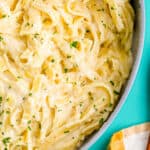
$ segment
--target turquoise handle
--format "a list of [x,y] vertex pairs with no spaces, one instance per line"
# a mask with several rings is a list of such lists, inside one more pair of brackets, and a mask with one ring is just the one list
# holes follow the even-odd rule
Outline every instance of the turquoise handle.
[[135,81],[131,91],[125,103],[120,112],[117,116],[116,118],[111,125],[106,131],[99,139],[89,150],[104,150],[106,149],[109,142],[109,140],[113,133],[117,132],[117,131],[130,126],[141,123],[150,121],[150,5],[149,0],[145,0],[146,14],[146,32],[145,37],[144,50],[142,58],[142,61],[139,69],[138,74]]

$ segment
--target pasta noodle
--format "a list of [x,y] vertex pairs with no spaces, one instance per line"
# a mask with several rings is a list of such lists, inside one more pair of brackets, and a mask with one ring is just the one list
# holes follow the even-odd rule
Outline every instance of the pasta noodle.
[[119,94],[122,86],[128,77],[132,64],[131,43],[132,41],[134,13],[129,1],[127,0],[0,0],[0,150],[67,150],[75,149],[80,146],[85,137],[101,127],[101,126],[113,109],[118,100]]

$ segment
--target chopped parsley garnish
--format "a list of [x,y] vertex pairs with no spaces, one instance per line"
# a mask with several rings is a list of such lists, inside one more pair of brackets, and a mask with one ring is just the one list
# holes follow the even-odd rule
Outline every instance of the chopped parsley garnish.
[[73,85],[77,85],[77,82],[72,82]]
[[118,91],[114,90],[114,94],[119,95],[120,93]]
[[27,98],[25,97],[21,98],[24,100]]
[[102,19],[101,22],[106,29],[106,25]]
[[2,141],[4,145],[7,145],[10,141],[11,138],[9,137],[7,137],[2,140]]
[[41,129],[41,123],[39,123],[39,129]]
[[28,21],[25,25],[25,27],[29,27],[27,26],[33,27],[33,24],[30,24]]
[[50,61],[53,63],[56,61],[53,59]]
[[64,73],[67,73],[68,71],[68,69],[66,68],[64,68]]
[[72,57],[69,55],[66,57],[69,59]]
[[111,10],[115,10],[115,9],[112,5]]
[[0,125],[2,125],[2,122],[0,122]]
[[4,110],[3,109],[0,113],[0,116],[4,114]]
[[105,101],[105,98],[103,98],[102,101]]
[[70,81],[69,80],[68,76],[66,79],[66,82]]
[[1,35],[0,38],[0,42],[3,41],[3,37]]
[[62,110],[63,109],[58,109],[58,112],[61,112]]
[[56,34],[57,32],[58,31],[54,31],[53,34]]
[[40,35],[37,33],[36,33],[34,34],[34,38],[36,38]]
[[109,106],[110,107],[112,107],[114,105],[110,103]]
[[27,120],[29,121],[26,123],[31,124],[31,120]]
[[95,103],[93,106],[96,112],[98,109],[96,107]]
[[86,85],[86,81],[82,81],[80,85],[82,86],[82,87]]
[[29,96],[32,96],[32,93],[29,93]]
[[11,89],[12,88],[10,84],[8,88]]
[[10,114],[10,110],[9,112],[7,109],[6,114]]
[[98,9],[97,11],[104,11],[104,8],[100,8],[102,9]]
[[18,79],[21,79],[21,76],[17,76]]
[[1,104],[3,99],[2,98],[0,95],[0,104]]
[[104,112],[107,112],[106,108],[105,110],[104,108]]
[[4,18],[8,15],[4,14],[3,13],[2,18]]
[[82,102],[78,105],[80,105],[81,108],[83,103],[84,102]]
[[74,41],[70,43],[70,47],[72,48],[74,48],[72,47],[77,48],[78,44],[78,41]]
[[6,98],[6,101],[9,101],[10,99],[11,98]]
[[31,130],[31,127],[29,126],[28,125],[28,130],[32,131]]
[[69,133],[71,131],[67,130],[65,131],[63,132],[65,133]]
[[91,92],[88,92],[89,99],[92,100],[94,99]]
[[102,117],[99,121],[99,125],[102,125],[104,123],[104,119]]
[[31,116],[34,118],[35,118],[35,115]]
[[103,24],[103,25],[106,29],[106,24],[104,23]]
[[25,25],[25,27],[30,26],[30,23],[28,21]]
[[110,81],[111,85],[114,86],[114,82],[112,81]]

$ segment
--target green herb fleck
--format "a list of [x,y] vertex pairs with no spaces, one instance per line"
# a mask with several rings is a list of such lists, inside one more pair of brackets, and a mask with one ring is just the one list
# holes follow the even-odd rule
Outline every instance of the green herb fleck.
[[56,61],[53,59],[50,61],[53,63]]
[[114,90],[114,94],[119,95],[120,93],[118,91]]
[[27,98],[25,97],[21,98],[24,100]]
[[1,104],[3,99],[2,98],[0,95],[0,104]]
[[9,101],[11,99],[7,98],[6,101]]
[[10,110],[9,112],[7,109],[6,114],[10,114]]
[[7,145],[10,141],[11,138],[9,137],[7,137],[2,140],[2,141],[4,145]]
[[8,88],[9,89],[11,89],[12,88],[10,84]]
[[111,10],[115,10],[116,9],[112,6],[111,5]]
[[4,114],[4,110],[3,109],[0,113],[0,116]]
[[58,112],[61,112],[62,110],[63,109],[58,109]]
[[18,79],[21,79],[21,76],[17,76]]
[[41,129],[41,123],[39,123],[39,129]]
[[96,112],[98,109],[96,107],[95,103],[93,106]]
[[82,108],[83,102],[80,102],[79,106],[80,104],[80,108],[81,106]]
[[71,48],[74,48],[72,47],[77,48],[78,44],[78,41],[73,41],[70,45]]
[[67,130],[65,131],[63,132],[65,133],[69,133],[71,131]]
[[2,18],[4,18],[8,15],[4,14],[3,13]]
[[32,131],[31,130],[31,127],[29,126],[28,125],[28,130]]
[[89,95],[90,100],[94,100],[94,99],[91,92],[88,92],[88,97]]
[[32,96],[32,93],[29,93],[29,96]]
[[28,21],[25,25],[25,27],[30,26],[30,23]]
[[34,34],[34,38],[36,38],[40,35],[37,33],[36,33]]
[[53,34],[56,34],[57,32],[58,31],[54,31]]
[[94,76],[94,80],[97,80],[96,76],[95,78]]
[[106,108],[105,110],[104,108],[104,112],[107,112]]
[[97,11],[104,11],[104,8],[100,8],[102,9],[97,9]]
[[111,103],[110,102],[109,107],[112,107],[114,105]]
[[99,125],[102,125],[104,123],[104,119],[102,117],[99,121]]
[[112,81],[110,81],[111,85],[114,86],[114,82]]
[[0,42],[3,41],[3,37],[1,35],[0,38]]
[[64,68],[64,73],[67,73],[68,71],[68,69],[66,68]]
[[28,120],[27,124],[31,124],[31,120]]
[[72,57],[69,55],[68,54],[67,59],[70,59]]
[[69,80],[68,76],[66,79],[66,82],[70,81]]
[[35,115],[31,116],[34,118],[35,118]]

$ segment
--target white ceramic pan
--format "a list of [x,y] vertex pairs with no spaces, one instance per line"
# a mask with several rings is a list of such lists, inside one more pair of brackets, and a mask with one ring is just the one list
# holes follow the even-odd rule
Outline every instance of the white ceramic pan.
[[127,97],[135,79],[139,66],[141,59],[143,48],[144,39],[145,23],[145,13],[144,4],[144,0],[131,0],[131,2],[134,8],[135,12],[135,23],[133,41],[132,48],[134,59],[134,61],[131,73],[128,80],[125,85],[122,89],[122,90],[119,102],[118,103],[114,110],[111,114],[108,119],[103,125],[100,130],[95,133],[88,138],[84,143],[80,149],[82,150],[86,150],[92,145],[96,142],[109,126],[111,124],[115,117],[118,113],[122,107]]

